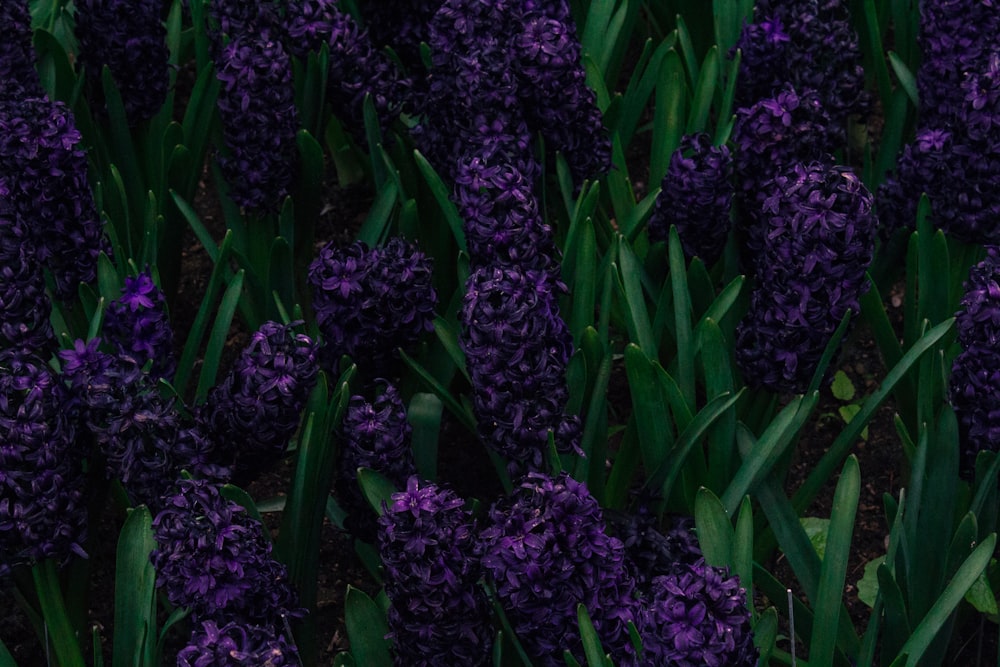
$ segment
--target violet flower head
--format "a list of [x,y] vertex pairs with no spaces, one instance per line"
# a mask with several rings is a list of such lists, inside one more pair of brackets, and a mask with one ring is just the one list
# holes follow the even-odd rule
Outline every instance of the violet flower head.
[[0,350],[16,348],[43,357],[54,351],[58,346],[50,321],[51,305],[46,289],[43,269],[34,252],[34,245],[29,233],[10,201],[0,195]]
[[283,626],[283,618],[301,616],[304,612],[298,607],[297,596],[289,582],[286,567],[271,556],[271,544],[264,533],[265,527],[238,504],[223,497],[218,486],[208,480],[178,479],[173,493],[164,499],[163,509],[156,514],[152,524],[157,547],[149,556],[157,574],[157,586],[163,590],[172,605],[191,609],[194,621],[211,620],[223,625],[231,621],[244,625],[253,624],[278,628]]
[[368,27],[371,40],[378,49],[388,45],[395,51],[409,72],[424,70],[420,54],[420,43],[429,41],[429,22],[442,2],[438,0],[369,0],[360,7],[365,23]]
[[75,296],[80,282],[91,283],[96,277],[97,258],[101,252],[110,252],[89,184],[87,158],[80,145],[81,137],[71,112],[65,104],[42,98],[27,98],[12,100],[0,100],[0,174],[6,175],[0,183],[0,190],[5,190],[31,235],[35,254],[53,276],[56,298],[64,300]]
[[758,280],[748,311],[736,329],[736,362],[749,386],[767,388],[777,392],[801,392],[808,386],[831,336],[846,313],[859,313],[859,300],[867,286],[865,273],[873,255],[877,222],[872,211],[873,198],[857,176],[847,168],[815,163],[797,166],[775,179],[762,210],[767,225],[762,234],[765,244],[759,254],[756,269]]
[[340,426],[340,463],[335,485],[338,501],[349,514],[345,524],[354,536],[368,542],[374,542],[376,533],[375,516],[358,485],[357,474],[358,468],[368,468],[383,475],[398,488],[403,487],[407,479],[416,472],[411,446],[412,427],[407,419],[406,409],[395,386],[385,381],[379,381],[376,388],[376,397],[370,402],[362,395],[352,396]]
[[644,595],[648,594],[655,578],[673,571],[678,565],[694,563],[703,556],[695,531],[694,520],[689,517],[673,517],[666,528],[661,529],[656,514],[645,507],[636,512],[607,512],[611,533],[621,539],[626,551],[627,561],[633,574],[637,590]]
[[102,334],[105,340],[115,346],[119,353],[135,358],[140,365],[152,362],[150,373],[157,378],[171,378],[177,363],[173,351],[173,335],[167,310],[166,296],[156,285],[148,268],[137,275],[126,277],[121,296],[110,303],[105,312]]
[[218,161],[229,188],[229,195],[239,206],[254,212],[272,212],[279,208],[290,191],[296,174],[298,153],[296,142],[299,121],[294,99],[291,59],[273,30],[236,36],[222,49],[216,62],[218,78],[221,84],[217,105],[222,120],[225,149]]
[[[164,106],[169,86],[169,52],[166,42],[166,29],[160,18],[161,0],[75,0],[75,35],[79,44],[79,63],[83,68],[93,99],[103,100],[102,70],[107,67],[121,95],[128,124],[134,126],[153,117]],[[108,113],[102,102],[97,110],[102,114]]]
[[988,246],[986,258],[970,268],[968,277],[964,285],[964,295],[961,301],[960,309],[956,314],[956,328],[959,342],[964,350],[977,345],[1000,349],[1000,246]]
[[385,591],[390,601],[387,619],[395,653],[394,663],[400,667],[420,667],[445,664],[475,667],[489,664],[494,632],[490,622],[491,608],[478,582],[481,572],[475,553],[475,534],[469,513],[465,510],[463,500],[450,491],[428,483],[422,483],[414,476],[408,479],[405,491],[394,494],[378,522],[379,551],[383,562]]
[[557,299],[566,287],[544,272],[511,268],[487,267],[475,270],[468,280],[460,318],[463,327],[460,342],[465,353],[473,390],[473,403],[480,438],[493,450],[505,457],[514,471],[542,470],[550,431],[554,436],[556,447],[561,453],[577,451],[580,432],[580,418],[566,414],[567,397],[566,370],[572,347],[571,336],[558,311]]
[[432,329],[437,296],[432,283],[432,264],[429,258],[404,239],[395,236],[382,247],[370,248],[361,241],[339,248],[333,241],[325,246],[310,266],[308,275],[313,291],[313,305],[324,342],[322,360],[324,369],[337,369],[342,355],[349,355],[368,378],[392,377],[394,364],[398,361],[396,349],[408,347]]
[[217,60],[226,42],[235,38],[278,29],[281,24],[281,9],[277,0],[212,0],[207,3],[206,32],[209,40],[212,58]]
[[728,576],[725,570],[711,566],[700,560],[694,564],[679,564],[672,573],[654,579],[652,595],[640,613],[637,625],[643,642],[643,664],[658,667],[753,667],[758,662],[758,652],[753,643],[750,612],[746,604],[745,592],[736,576]]
[[212,620],[204,620],[192,634],[188,644],[177,654],[177,667],[298,667],[300,663],[297,648],[283,633],[265,626],[235,622],[220,624]]
[[29,8],[27,0],[7,0],[0,5],[0,25],[4,26],[4,39],[0,44],[0,99],[9,98],[42,97],[44,93],[35,66],[37,61],[32,42],[33,36]]
[[309,336],[294,332],[295,323],[286,325],[268,320],[255,332],[224,380],[209,392],[206,402],[197,412],[197,421],[202,431],[213,443],[215,460],[221,465],[232,468],[234,482],[242,485],[257,478],[261,472],[281,458],[301,421],[301,414],[318,377],[318,345]]
[[5,578],[15,566],[52,558],[62,563],[74,556],[86,557],[82,547],[86,540],[87,520],[87,503],[82,449],[78,446],[73,418],[75,406],[72,396],[45,361],[19,351],[0,352],[0,431],[4,434],[0,450],[0,579]]
[[509,496],[497,501],[490,509],[487,523],[480,532],[481,563],[514,632],[534,664],[549,667],[564,665],[563,650],[569,650],[582,661],[582,645],[577,622],[577,605],[584,604],[590,614],[603,645],[618,665],[637,665],[629,639],[627,622],[638,620],[633,583],[628,573],[623,543],[606,533],[601,508],[585,486],[564,473],[555,478],[539,473],[529,473]]
[[648,232],[651,242],[668,240],[670,225],[676,226],[685,255],[689,258],[700,257],[707,267],[711,267],[721,256],[727,241],[731,225],[730,218],[734,191],[732,182],[733,159],[726,145],[714,146],[706,133],[684,136],[679,148],[673,153],[651,216],[648,223]]

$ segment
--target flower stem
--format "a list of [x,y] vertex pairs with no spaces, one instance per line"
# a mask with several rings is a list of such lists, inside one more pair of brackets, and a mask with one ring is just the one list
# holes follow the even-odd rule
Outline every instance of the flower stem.
[[80,646],[69,618],[59,581],[56,563],[49,558],[36,564],[31,568],[48,636],[47,644],[50,640],[55,653],[57,664],[61,667],[84,667],[85,664]]

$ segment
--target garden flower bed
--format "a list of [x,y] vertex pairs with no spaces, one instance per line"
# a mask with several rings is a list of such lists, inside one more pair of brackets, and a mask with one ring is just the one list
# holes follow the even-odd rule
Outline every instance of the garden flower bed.
[[965,665],[997,662],[996,535],[1000,465],[1000,258],[996,222],[1000,217],[1000,9],[985,1],[862,1],[388,0],[11,0],[0,16],[0,496],[0,665],[15,665],[710,665]]

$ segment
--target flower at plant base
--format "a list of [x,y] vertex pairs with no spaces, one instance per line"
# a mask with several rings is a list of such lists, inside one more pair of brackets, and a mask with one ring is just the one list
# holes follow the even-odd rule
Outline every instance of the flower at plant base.
[[387,619],[395,654],[394,663],[400,667],[418,667],[447,664],[474,667],[490,664],[494,630],[490,623],[491,609],[479,581],[481,571],[475,556],[475,534],[469,513],[465,510],[463,500],[450,491],[429,483],[421,483],[415,475],[406,481],[406,490],[393,494],[378,522],[379,549],[383,565],[385,591],[390,601]]
[[867,288],[865,273],[873,255],[877,222],[872,210],[873,196],[851,170],[815,162],[796,165],[774,180],[763,207],[765,227],[760,231],[764,244],[756,262],[757,286],[751,295],[750,306],[736,330],[736,363],[749,387],[765,387],[776,392],[802,392],[807,388],[829,340],[847,311],[855,315],[860,311],[860,297]]
[[222,49],[216,63],[217,77],[221,84],[217,104],[222,122],[225,149],[219,157],[219,163],[228,186],[230,198],[240,206],[256,214],[277,211],[289,193],[296,174],[298,159],[296,136],[299,126],[298,112],[295,106],[291,59],[274,31],[235,35]]
[[0,350],[15,348],[44,358],[57,349],[58,345],[50,322],[51,304],[47,294],[42,266],[34,253],[34,242],[11,202],[0,194]]
[[44,93],[35,66],[37,60],[32,42],[33,35],[30,14],[27,0],[7,0],[0,5],[0,25],[4,26],[4,39],[0,44],[0,99],[14,99],[28,97],[43,97]]
[[823,108],[815,92],[809,91],[799,93],[787,86],[772,97],[761,100],[750,107],[737,109],[733,136],[733,165],[735,181],[736,229],[741,239],[745,269],[752,271],[753,260],[762,252],[764,240],[762,235],[766,225],[762,208],[774,178],[796,163],[829,159],[839,144],[829,116]]
[[746,594],[737,576],[729,576],[724,569],[711,566],[700,560],[693,564],[680,564],[669,574],[654,579],[651,599],[644,603],[637,625],[643,644],[643,664],[652,667],[753,667],[758,662],[758,652],[753,642],[750,612],[746,605]]
[[103,338],[115,347],[120,354],[133,357],[140,366],[152,361],[150,373],[157,378],[171,378],[177,363],[173,350],[173,335],[167,310],[166,296],[155,283],[148,268],[135,276],[127,276],[120,297],[109,303],[105,311],[102,332]]
[[822,105],[837,123],[841,134],[846,137],[846,119],[851,114],[866,114],[871,103],[866,91],[858,36],[852,25],[848,3],[844,0],[761,0],[755,4],[753,23],[745,23],[738,42],[734,48],[742,51],[736,89],[736,107],[746,107],[772,95],[788,83],[797,90],[811,89],[818,92]]
[[271,555],[271,544],[264,532],[266,528],[240,505],[222,496],[218,485],[209,480],[177,479],[175,488],[164,500],[162,508],[154,517],[152,525],[157,547],[149,556],[156,572],[157,585],[175,607],[190,608],[194,622],[210,620],[223,626],[230,621],[245,625],[252,624],[275,628],[283,627],[283,618],[303,616],[304,611],[298,607],[297,596],[289,582],[286,568]]
[[76,406],[73,398],[56,374],[44,360],[20,351],[0,352],[0,431],[3,435],[0,447],[0,580],[4,579],[14,567],[46,559],[67,562],[72,556],[86,557],[82,546],[86,540],[87,522],[87,503],[82,451],[77,442],[73,416]]
[[255,332],[224,380],[209,392],[205,404],[197,410],[196,419],[201,430],[213,443],[213,458],[218,464],[232,469],[233,482],[243,485],[257,478],[266,468],[279,460],[284,453],[301,420],[301,414],[318,377],[318,344],[305,334],[296,333],[294,328],[299,322],[286,325],[268,320]]
[[73,115],[65,104],[44,98],[24,98],[13,100],[0,100],[0,173],[5,175],[0,184],[0,196],[9,197],[32,238],[34,251],[39,260],[52,274],[55,298],[62,300],[76,297],[79,282],[92,283],[96,276],[97,258],[101,252],[111,253],[103,234],[103,224],[97,211],[89,181],[87,158],[81,146],[81,135],[75,126]]
[[542,473],[528,473],[510,495],[500,499],[492,506],[479,538],[482,565],[515,634],[535,665],[551,667],[564,665],[563,650],[570,650],[579,661],[583,659],[577,616],[577,605],[585,604],[604,647],[617,665],[637,665],[629,639],[627,622],[636,621],[637,607],[633,582],[628,574],[623,543],[606,533],[602,509],[584,485],[563,473],[554,478]]
[[342,355],[348,355],[364,375],[370,378],[393,377],[393,367],[397,360],[396,349],[409,347],[426,332],[432,331],[437,295],[432,283],[432,261],[403,238],[393,237],[382,247],[370,248],[361,240],[343,247],[331,242],[324,246],[309,267],[308,278],[313,290],[313,306],[324,343],[321,353],[322,366],[335,373]]
[[411,81],[402,74],[385,52],[375,48],[366,29],[362,29],[350,14],[341,10],[336,0],[294,0],[288,3],[284,28],[288,50],[297,57],[305,59],[310,51],[317,52],[325,45],[328,49],[327,99],[333,104],[334,113],[354,136],[356,141],[363,144],[365,140],[363,104],[366,95],[370,95],[383,132],[402,110],[408,98]]
[[229,622],[221,625],[211,620],[205,620],[194,630],[188,644],[177,654],[177,667],[296,667],[300,665],[297,648],[283,632],[264,626],[234,622]]
[[565,323],[559,315],[557,298],[566,288],[546,272],[511,267],[484,267],[473,271],[466,284],[466,291],[459,317],[463,328],[460,339],[471,381],[478,434],[486,445],[506,458],[513,473],[544,469],[549,433],[553,434],[557,450],[565,453],[577,451],[580,432],[579,418],[565,413],[569,395],[566,379],[566,367],[571,354],[572,340]]
[[[93,99],[103,100],[102,70],[107,67],[121,96],[128,124],[134,126],[153,117],[164,105],[170,83],[169,70],[169,50],[166,43],[166,29],[160,18],[161,0],[75,0],[75,33],[79,48],[77,54]],[[107,112],[102,103],[97,109],[102,114]]]
[[162,395],[156,378],[144,372],[135,358],[99,350],[101,339],[95,338],[86,343],[77,339],[72,349],[62,350],[59,355],[63,363],[62,374],[80,405],[81,430],[91,436],[104,456],[107,478],[120,480],[133,503],[148,505],[154,513],[182,470],[214,478],[225,478],[229,473],[210,462],[211,443],[182,417],[173,400]]
[[731,154],[725,145],[715,146],[707,134],[684,135],[678,149],[673,153],[651,216],[647,227],[650,241],[667,241],[671,225],[676,226],[686,258],[700,257],[707,267],[711,267],[721,256],[729,235],[733,192],[733,162]]
[[395,386],[384,380],[376,382],[375,399],[370,402],[362,395],[352,396],[340,426],[340,459],[334,487],[340,504],[348,513],[345,525],[356,538],[374,543],[376,534],[375,515],[360,488],[357,477],[358,468],[368,468],[383,475],[398,488],[404,486],[408,478],[416,472],[411,446],[412,427],[407,419],[406,409]]

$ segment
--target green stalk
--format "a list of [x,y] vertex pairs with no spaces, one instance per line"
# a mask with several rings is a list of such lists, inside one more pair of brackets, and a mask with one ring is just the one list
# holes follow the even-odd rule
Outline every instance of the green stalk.
[[55,653],[56,663],[61,667],[85,667],[85,662],[70,620],[60,585],[56,563],[51,558],[32,565],[32,573],[42,612],[49,641]]

